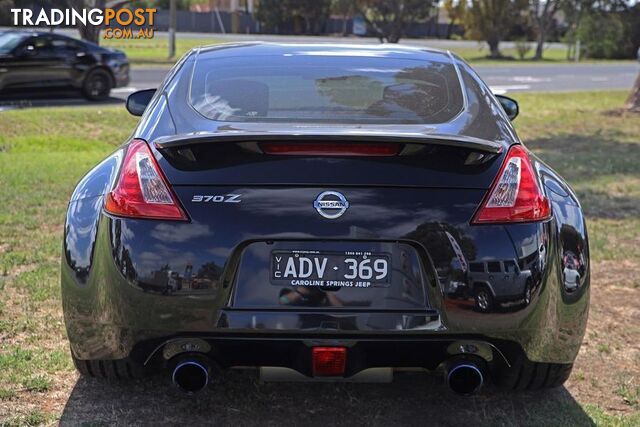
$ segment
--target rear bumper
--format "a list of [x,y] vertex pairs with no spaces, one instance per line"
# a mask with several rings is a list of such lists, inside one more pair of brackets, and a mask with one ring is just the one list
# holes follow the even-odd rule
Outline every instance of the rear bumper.
[[[511,365],[509,361],[523,356],[522,350],[513,343],[496,340],[491,342],[480,338],[468,336],[449,336],[445,337],[423,336],[358,335],[347,338],[340,336],[309,334],[283,334],[276,336],[272,334],[223,334],[215,336],[202,334],[179,337],[166,340],[152,340],[138,343],[129,356],[138,363],[145,366],[151,371],[159,371],[168,366],[179,353],[202,354],[223,368],[242,367],[279,367],[293,369],[308,377],[312,377],[312,347],[346,347],[347,361],[344,377],[348,378],[364,370],[374,368],[423,368],[433,370],[443,362],[464,351],[464,355],[484,361],[491,368],[499,368]],[[183,351],[186,347],[192,351]]]
[[[425,287],[427,305],[420,308],[390,310],[306,308],[237,308],[233,306],[233,282],[225,277],[235,277],[233,255],[216,283],[198,282],[188,293],[170,279],[164,292],[156,292],[140,286],[135,270],[154,257],[142,248],[157,248],[160,243],[152,236],[166,237],[164,230],[152,221],[134,221],[117,219],[101,214],[100,220],[94,224],[90,271],[83,269],[79,262],[70,258],[71,249],[67,244],[62,270],[62,290],[65,319],[72,350],[78,359],[118,359],[133,357],[141,363],[152,364],[162,360],[163,348],[172,340],[198,337],[206,340],[218,358],[228,365],[284,366],[304,372],[305,349],[314,343],[352,346],[354,365],[349,372],[376,366],[413,366],[432,367],[445,360],[451,345],[461,340],[474,340],[491,349],[491,355],[509,363],[522,354],[534,362],[571,363],[577,355],[586,324],[589,295],[588,276],[577,291],[567,292],[563,284],[557,251],[553,244],[547,245],[544,274],[539,275],[530,304],[514,301],[489,312],[475,310],[473,300],[455,293],[449,294],[442,282],[460,280],[455,271],[444,274],[427,265],[425,274],[433,279]],[[550,243],[555,240],[557,231],[554,221],[546,223],[522,225],[520,232],[530,238],[532,233],[546,234]],[[75,211],[74,218],[83,217]],[[143,247],[135,248],[133,242]]]
[[[352,205],[349,212],[337,220],[327,220],[316,213],[311,202],[321,188],[249,188],[199,189],[176,187],[176,194],[187,207],[191,222],[171,222],[114,218],[104,214],[102,196],[74,199],[68,209],[62,267],[62,299],[71,349],[79,359],[120,359],[128,357],[151,362],[170,340],[204,336],[230,364],[250,362],[238,358],[245,352],[252,353],[252,364],[267,365],[279,358],[277,350],[273,356],[243,347],[245,342],[293,343],[294,347],[313,341],[361,344],[374,340],[382,346],[372,351],[393,355],[385,363],[417,363],[410,348],[394,352],[394,343],[410,340],[421,360],[446,352],[450,344],[461,338],[482,341],[508,359],[523,355],[533,362],[571,363],[577,355],[586,326],[589,298],[589,257],[586,230],[579,206],[569,197],[549,190],[554,218],[543,223],[472,226],[468,223],[485,191],[464,189],[342,188]],[[278,300],[286,287],[269,283],[269,255],[276,249],[294,249],[343,250],[347,247],[392,254],[395,278],[389,290],[343,289],[336,293],[343,305],[314,296],[301,305],[283,305]],[[242,203],[212,205],[189,203],[194,194],[228,194],[244,194]],[[473,291],[484,283],[490,285],[494,301],[489,309],[477,309]],[[580,282],[576,290],[566,286],[563,273],[566,262],[579,272]],[[509,272],[506,266],[517,264],[517,273]],[[500,264],[498,275],[490,264]]]

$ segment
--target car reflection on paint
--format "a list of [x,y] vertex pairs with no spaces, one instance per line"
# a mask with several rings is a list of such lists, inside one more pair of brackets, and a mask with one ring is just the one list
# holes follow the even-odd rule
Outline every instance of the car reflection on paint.
[[580,270],[584,268],[583,263],[579,257],[573,251],[565,251],[563,258],[563,263],[564,267],[563,272],[563,281],[566,292],[575,292],[580,286],[581,275]]
[[469,269],[469,278],[471,286],[471,292],[475,300],[477,309],[484,312],[491,311],[495,306],[497,302],[522,301],[527,305],[530,303],[532,286],[532,274],[530,270],[521,270],[515,260],[502,260],[504,261],[492,260],[494,261],[471,262]]
[[[446,282],[446,292],[450,298],[473,301],[475,310],[479,312],[486,313],[494,311],[501,307],[514,305],[527,306],[531,303],[532,296],[536,286],[533,271],[521,269],[517,261],[511,258],[511,260],[473,261],[469,263],[469,272],[462,277],[456,276]],[[456,267],[460,264],[456,259],[452,259],[453,271],[461,271]]]
[[[158,270],[151,271],[150,274],[139,279],[136,283],[139,288],[145,292],[165,295],[178,294],[182,295],[189,294],[196,294],[200,291],[206,291],[214,289],[216,267],[214,263],[209,263],[194,275],[192,264],[187,264],[183,273],[171,269],[169,263]],[[213,273],[209,265],[213,264],[214,270]]]

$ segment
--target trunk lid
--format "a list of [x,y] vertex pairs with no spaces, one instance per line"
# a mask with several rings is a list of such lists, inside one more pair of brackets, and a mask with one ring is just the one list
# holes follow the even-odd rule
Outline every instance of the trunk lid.
[[[161,153],[157,160],[192,222],[183,226],[189,234],[208,235],[210,240],[205,253],[192,253],[192,265],[215,264],[221,273],[218,286],[232,290],[229,302],[229,322],[251,322],[243,313],[271,310],[305,312],[396,312],[392,315],[365,315],[370,329],[414,328],[432,321],[424,312],[436,308],[430,296],[437,292],[439,268],[457,263],[461,255],[452,240],[462,241],[464,232],[499,169],[502,155],[464,146],[439,143],[393,142],[401,145],[397,155],[383,156],[266,155],[260,141],[228,141],[224,142],[155,146]],[[361,261],[363,254],[388,257],[392,268],[391,281],[384,285],[326,287],[273,280],[274,254],[296,252],[317,254],[354,254]],[[323,215],[321,197],[328,192],[339,195],[346,203],[336,217],[336,206],[328,205],[332,215]],[[320,326],[324,318],[309,314],[304,324]],[[334,262],[332,258],[326,268],[344,267],[340,260]],[[352,327],[345,321],[339,329]]]
[[[190,263],[195,266],[213,262],[224,274],[219,277],[218,286],[233,289],[230,308],[242,310],[323,310],[354,311],[389,310],[406,313],[434,308],[428,294],[436,292],[438,284],[438,266],[449,266],[459,258],[451,239],[462,242],[470,221],[486,190],[476,189],[343,186],[339,187],[297,186],[245,186],[181,185],[174,188],[193,223],[182,225],[184,233],[201,242],[198,247],[207,249],[198,253],[189,248]],[[292,282],[272,280],[273,255],[283,251],[293,251],[346,254],[350,252],[388,255],[392,271],[389,286],[342,287],[326,289],[321,286],[298,286]],[[328,188],[342,194],[350,206],[336,219],[327,219],[318,212],[315,202]],[[393,316],[393,323],[402,316]]]

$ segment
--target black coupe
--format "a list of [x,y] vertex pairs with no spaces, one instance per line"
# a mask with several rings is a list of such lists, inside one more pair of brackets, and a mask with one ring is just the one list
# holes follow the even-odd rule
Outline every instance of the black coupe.
[[84,375],[114,379],[165,371],[181,389],[193,393],[218,380],[221,368],[256,366],[263,378],[388,380],[395,368],[441,369],[454,392],[471,395],[488,379],[510,389],[534,389],[559,386],[568,378],[585,331],[589,300],[589,250],[581,206],[567,182],[523,146],[510,122],[519,112],[515,100],[495,96],[467,63],[449,52],[398,46],[312,45],[248,43],[194,49],[175,65],[159,89],[133,93],[126,102],[130,113],[143,116],[130,139],[83,178],[72,195],[66,219],[62,272],[62,292],[66,326],[76,367]]
[[23,93],[25,89],[75,88],[80,90],[85,97],[91,100],[102,100],[108,97],[112,88],[127,86],[129,82],[129,63],[125,54],[120,51],[103,47],[59,34],[46,32],[9,31],[0,33],[0,95],[19,91]]

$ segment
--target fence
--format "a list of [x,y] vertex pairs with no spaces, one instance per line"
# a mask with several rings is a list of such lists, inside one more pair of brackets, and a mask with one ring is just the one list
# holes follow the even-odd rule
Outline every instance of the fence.
[[[251,14],[242,13],[177,11],[177,31],[182,32],[227,33],[240,33],[257,34],[267,32]],[[431,37],[442,38],[446,37],[449,30],[449,24],[436,23],[435,19],[424,23],[415,23],[407,30],[407,37]],[[345,32],[349,34],[352,32],[353,24],[352,19],[347,19],[346,26],[343,19],[333,17],[326,19],[317,35],[338,34]],[[159,9],[155,16],[154,26],[157,31],[167,31],[169,27],[169,11]],[[277,29],[277,34],[295,34],[296,31],[293,24],[287,24]],[[452,34],[460,34],[464,31],[461,26],[454,25]]]

